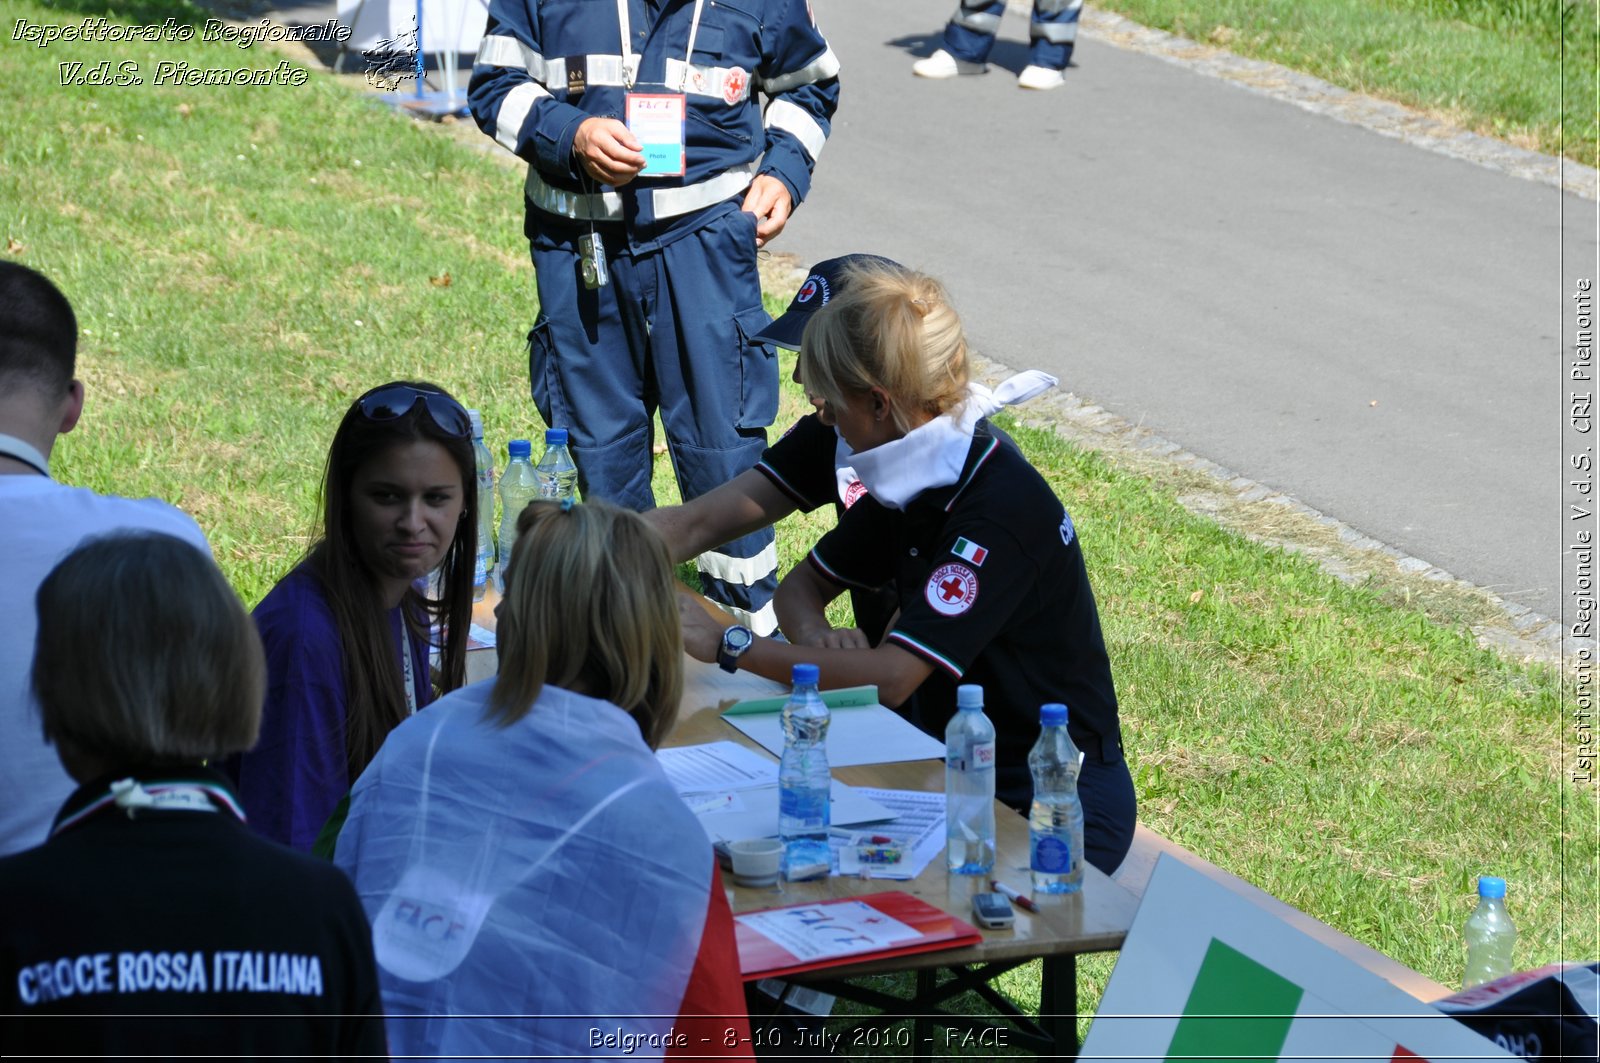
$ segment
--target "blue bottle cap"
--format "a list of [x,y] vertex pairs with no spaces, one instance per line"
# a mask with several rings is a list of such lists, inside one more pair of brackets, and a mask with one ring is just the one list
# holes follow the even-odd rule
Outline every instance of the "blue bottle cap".
[[1478,893],[1480,897],[1492,899],[1504,898],[1506,894],[1506,883],[1503,878],[1495,876],[1480,876],[1478,880]]
[[957,705],[959,710],[983,710],[983,686],[976,684],[962,684],[957,687]]
[[1068,713],[1067,706],[1060,703],[1048,703],[1041,706],[1040,713],[1040,724],[1045,727],[1064,725],[1067,721]]
[[565,428],[548,428],[545,433],[545,441],[547,446],[556,445],[566,445],[568,442],[568,430]]
[[529,440],[523,439],[514,439],[508,442],[508,454],[510,458],[515,459],[519,457],[526,458],[531,457],[531,444]]
[[819,681],[819,666],[815,664],[799,663],[792,666],[792,684],[797,686],[802,685],[816,685]]

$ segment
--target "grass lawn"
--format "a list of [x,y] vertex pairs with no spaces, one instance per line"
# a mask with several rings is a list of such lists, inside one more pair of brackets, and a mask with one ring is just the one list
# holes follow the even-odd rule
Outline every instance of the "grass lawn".
[[[70,22],[97,9],[20,0],[0,20],[0,81],[19,108],[0,139],[0,235],[9,255],[52,275],[75,303],[82,328],[80,372],[89,390],[84,424],[60,442],[53,465],[59,479],[117,493],[166,497],[192,513],[210,535],[221,565],[245,601],[254,603],[304,549],[326,445],[345,406],[363,388],[398,376],[435,380],[485,413],[491,447],[542,429],[527,393],[525,335],[535,311],[517,173],[315,72],[299,87],[61,87],[58,63],[116,61],[273,66],[276,54],[197,43],[22,45],[11,40],[15,20]],[[1560,761],[1563,702],[1556,672],[1480,650],[1464,628],[1391,603],[1381,587],[1340,584],[1301,556],[1258,545],[1184,510],[1172,484],[1150,480],[1037,426],[1006,424],[1072,510],[1085,549],[1113,659],[1143,821],[1166,836],[1445,985],[1460,981],[1460,931],[1479,872],[1508,878],[1521,967],[1600,955],[1595,923],[1595,791],[1565,782]],[[778,530],[783,565],[793,564],[827,523],[820,517],[788,520]],[[179,4],[152,0],[137,7],[144,20],[194,13]],[[798,391],[789,389],[780,426],[802,410]],[[1110,963],[1085,963],[1086,981],[1103,981]],[[664,457],[656,470],[664,498],[670,481]],[[1006,983],[1025,998],[1027,972]]]
[[1600,164],[1600,117],[1596,107],[1597,48],[1600,26],[1595,0],[1099,0],[1094,5],[1149,26],[1316,75],[1336,85],[1435,112],[1472,130],[1594,167]]

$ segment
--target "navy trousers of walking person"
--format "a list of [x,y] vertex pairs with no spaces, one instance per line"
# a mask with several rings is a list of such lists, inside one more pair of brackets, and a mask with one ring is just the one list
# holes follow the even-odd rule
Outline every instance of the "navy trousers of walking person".
[[[530,337],[530,373],[535,404],[548,424],[568,426],[582,493],[642,511],[652,507],[652,415],[659,410],[680,491],[686,501],[711,490],[755,464],[766,444],[766,428],[776,417],[779,385],[775,350],[751,339],[771,321],[762,304],[756,258],[754,216],[740,211],[737,198],[714,210],[711,218],[631,243],[622,224],[596,224],[604,244],[611,283],[594,290],[583,286],[578,241],[589,232],[588,224],[553,225],[529,233],[541,310]],[[765,635],[776,627],[769,600],[777,582],[773,531],[769,527],[701,556],[702,589]]]
[[[1083,0],[1034,0],[1030,29],[1029,64],[1053,70],[1063,70],[1068,66],[1074,47]],[[985,63],[995,42],[1006,0],[959,0],[959,7],[945,28],[942,47],[959,61]]]

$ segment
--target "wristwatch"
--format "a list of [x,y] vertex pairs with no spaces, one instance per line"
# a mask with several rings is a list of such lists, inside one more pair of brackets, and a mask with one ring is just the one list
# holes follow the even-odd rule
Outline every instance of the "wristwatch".
[[737,624],[729,627],[724,631],[718,648],[717,663],[725,672],[732,673],[736,672],[738,659],[748,651],[753,643],[754,635],[750,628]]

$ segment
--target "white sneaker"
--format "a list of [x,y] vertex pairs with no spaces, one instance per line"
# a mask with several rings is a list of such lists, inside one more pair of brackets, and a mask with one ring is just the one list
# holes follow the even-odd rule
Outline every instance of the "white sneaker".
[[916,61],[913,66],[913,72],[916,76],[932,79],[946,79],[962,75],[971,75],[987,73],[987,64],[959,60],[943,49],[939,49],[930,56]]
[[1059,70],[1030,64],[1023,69],[1018,78],[1018,86],[1025,89],[1042,90],[1052,89],[1061,86],[1064,82],[1064,74]]

